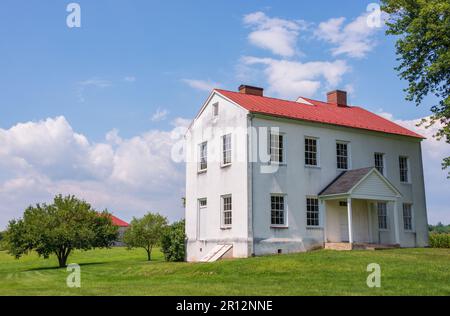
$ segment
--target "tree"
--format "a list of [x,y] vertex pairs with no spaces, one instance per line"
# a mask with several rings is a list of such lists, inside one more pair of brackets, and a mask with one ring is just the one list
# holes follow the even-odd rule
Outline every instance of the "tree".
[[5,238],[7,242],[7,247],[10,253],[18,259],[23,255],[33,250],[46,259],[53,253],[57,256],[60,268],[66,266],[67,260],[72,251],[76,249],[87,250],[94,248],[110,247],[117,238],[118,228],[113,225],[110,215],[107,211],[98,214],[87,202],[80,200],[73,196],[65,196],[59,195],[54,198],[53,204],[38,204],[34,207],[30,206],[25,211],[22,219],[10,221]]
[[[405,90],[406,100],[415,102],[419,106],[427,95],[433,95],[438,99],[437,104],[432,105],[431,110],[432,114],[429,120],[424,120],[420,123],[429,127],[439,121],[443,125],[434,136],[438,139],[443,139],[450,144],[450,37],[450,1],[446,0],[382,0],[382,10],[389,14],[387,35],[399,36],[396,45],[396,51],[400,64],[396,69],[399,73],[400,78],[407,80],[409,85]],[[443,169],[450,167],[450,157],[446,157],[442,163]]]
[[151,261],[151,253],[153,248],[158,245],[161,239],[163,233],[167,226],[167,218],[159,214],[147,213],[144,217],[139,219],[135,218],[131,221],[130,225],[124,235],[124,241],[129,248],[142,248],[146,250],[147,254],[148,261]]
[[161,241],[161,249],[164,254],[166,261],[184,261],[185,257],[185,237],[186,239],[185,230],[185,219],[174,223],[167,228],[163,234]]

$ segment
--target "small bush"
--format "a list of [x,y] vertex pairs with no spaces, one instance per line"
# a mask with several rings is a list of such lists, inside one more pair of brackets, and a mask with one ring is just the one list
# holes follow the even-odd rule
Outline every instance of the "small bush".
[[185,220],[174,223],[167,228],[163,234],[161,240],[161,249],[164,254],[165,260],[173,262],[180,261],[185,261]]
[[435,248],[450,248],[450,234],[448,233],[431,233],[429,236],[429,243],[430,247]]

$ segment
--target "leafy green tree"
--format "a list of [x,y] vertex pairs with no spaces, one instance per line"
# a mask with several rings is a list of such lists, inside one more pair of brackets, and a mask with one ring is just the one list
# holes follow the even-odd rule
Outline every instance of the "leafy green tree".
[[[440,121],[442,126],[434,136],[438,139],[443,139],[450,144],[450,37],[450,0],[382,0],[382,10],[388,13],[390,17],[387,22],[388,29],[387,34],[397,36],[396,51],[400,64],[396,69],[399,73],[400,78],[407,80],[409,85],[405,90],[407,101],[414,101],[418,106],[427,95],[434,95],[438,101],[431,107],[432,115],[429,121],[425,120],[421,123],[428,127]],[[450,166],[450,157],[446,157],[442,164],[444,169]]]
[[94,248],[110,247],[117,238],[118,229],[112,222],[110,215],[107,211],[98,214],[87,202],[80,200],[73,196],[65,196],[59,195],[54,198],[53,204],[38,204],[34,207],[30,206],[25,211],[22,219],[10,221],[6,235],[7,246],[9,253],[17,258],[33,250],[46,259],[53,253],[57,256],[60,267],[65,267],[68,258],[72,251],[76,249],[87,250]]
[[184,261],[185,257],[185,237],[186,239],[185,230],[185,219],[174,223],[167,228],[163,234],[161,241],[161,249],[164,254],[166,261],[170,261],[174,262],[179,261]]
[[142,218],[133,218],[129,226],[124,235],[124,241],[129,248],[142,248],[146,250],[147,254],[148,261],[151,261],[151,253],[153,248],[159,244],[162,236],[166,228],[168,223],[167,218],[159,214],[148,213]]

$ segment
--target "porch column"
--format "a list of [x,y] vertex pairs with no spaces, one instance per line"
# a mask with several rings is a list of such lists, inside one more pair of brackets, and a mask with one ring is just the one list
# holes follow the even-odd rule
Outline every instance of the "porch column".
[[349,198],[347,198],[348,219],[349,239],[349,243],[352,244],[353,242],[353,237],[352,220],[352,200],[350,196]]
[[327,243],[327,231],[326,226],[327,228],[327,222],[326,217],[327,219],[326,201],[322,200],[320,200],[320,202],[319,206],[322,219],[322,223],[323,233],[324,243]]
[[394,225],[395,241],[396,244],[400,245],[399,227],[398,211],[397,206],[397,200],[394,200],[393,203],[394,221]]

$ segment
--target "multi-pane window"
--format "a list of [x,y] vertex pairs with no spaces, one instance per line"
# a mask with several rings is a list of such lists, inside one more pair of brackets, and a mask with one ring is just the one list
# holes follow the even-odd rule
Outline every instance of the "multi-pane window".
[[286,225],[285,210],[285,200],[284,196],[280,195],[272,195],[271,198],[271,225],[278,225],[282,226]]
[[313,138],[305,138],[305,165],[310,166],[316,166],[318,165],[317,154],[317,139]]
[[284,138],[282,134],[275,133],[271,133],[270,136],[270,154],[271,162],[279,163],[283,163],[284,159],[283,154],[284,149],[283,142]]
[[222,164],[225,165],[231,164],[231,134],[227,134],[222,137],[222,151],[223,149],[222,156]]
[[319,203],[317,198],[307,198],[306,200],[306,204],[307,226],[319,226]]
[[207,142],[204,142],[199,145],[199,171],[203,171],[207,169]]
[[207,207],[207,199],[199,199],[199,206],[200,208],[204,208]]
[[399,159],[400,182],[409,182],[408,159],[409,158],[405,157],[400,156]]
[[412,219],[412,205],[410,204],[405,204],[407,203],[403,204],[403,216],[404,230],[409,231],[413,230]]
[[223,213],[222,218],[222,223],[224,227],[231,227],[232,223],[232,196],[230,195],[225,195],[227,196],[222,196],[222,209]]
[[379,229],[388,229],[387,214],[387,204],[385,203],[377,203],[378,222],[378,225]]
[[374,156],[375,167],[380,173],[384,175],[384,154],[382,153],[375,153]]
[[343,142],[338,142],[337,141],[336,146],[337,167],[339,169],[348,169],[348,144]]

